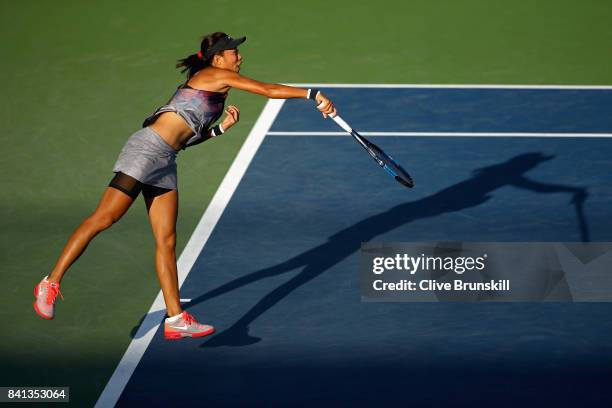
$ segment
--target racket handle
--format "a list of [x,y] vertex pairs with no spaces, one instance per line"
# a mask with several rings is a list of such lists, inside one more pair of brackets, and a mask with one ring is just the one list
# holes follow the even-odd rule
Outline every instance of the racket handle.
[[337,124],[347,132],[350,134],[351,132],[352,134],[352,129],[339,115],[333,116],[335,117],[330,116]]
[[[329,115],[337,124],[347,132],[350,134],[351,132],[352,134],[352,128],[337,114],[334,116]],[[322,106],[323,102],[321,102],[317,107],[317,108],[321,106]]]

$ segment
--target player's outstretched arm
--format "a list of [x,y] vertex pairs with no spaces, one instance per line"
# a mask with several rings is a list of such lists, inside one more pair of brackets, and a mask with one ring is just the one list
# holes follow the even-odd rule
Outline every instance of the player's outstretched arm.
[[[302,88],[263,82],[246,77],[235,72],[227,72],[222,80],[224,85],[264,96],[269,98],[276,99],[305,98],[309,98],[309,90]],[[311,99],[316,99],[317,108],[325,117],[336,114],[336,110],[333,104],[322,92],[318,91],[315,95],[311,95]]]

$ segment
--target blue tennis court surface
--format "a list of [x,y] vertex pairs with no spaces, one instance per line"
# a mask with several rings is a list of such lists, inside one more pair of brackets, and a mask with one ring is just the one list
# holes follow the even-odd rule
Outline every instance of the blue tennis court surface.
[[505,406],[609,406],[609,386],[612,379],[612,305],[605,303],[361,303],[359,245],[371,241],[612,241],[610,206],[612,199],[612,90],[596,89],[342,88],[324,89],[345,120],[361,132],[379,134],[370,138],[403,165],[415,178],[415,189],[406,189],[389,177],[350,136],[343,135],[331,120],[325,120],[304,100],[286,100],[181,288],[181,297],[191,299],[188,310],[203,321],[215,325],[218,333],[206,339],[166,342],[160,327],[122,393],[118,405],[180,406],[212,404],[226,406],[374,406],[396,404],[419,406],[486,405]]

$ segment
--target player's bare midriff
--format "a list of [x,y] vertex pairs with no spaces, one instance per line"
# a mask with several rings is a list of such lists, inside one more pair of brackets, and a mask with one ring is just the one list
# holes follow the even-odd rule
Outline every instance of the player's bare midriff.
[[158,117],[154,123],[148,126],[161,136],[164,141],[174,148],[175,151],[179,151],[190,137],[194,135],[194,133],[187,125],[184,119],[174,112],[163,112]]

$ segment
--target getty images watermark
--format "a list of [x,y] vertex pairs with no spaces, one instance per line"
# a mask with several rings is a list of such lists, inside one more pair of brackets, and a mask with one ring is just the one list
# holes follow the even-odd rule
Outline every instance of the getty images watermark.
[[513,242],[509,243],[451,242],[405,243],[362,243],[362,299],[366,301],[470,301],[474,300],[503,301],[612,301],[612,243]]
[[[380,256],[373,259],[372,264],[372,272],[378,275],[390,270],[404,271],[412,276],[419,271],[442,271],[453,272],[460,275],[468,271],[484,271],[487,257],[486,253],[479,257],[451,256],[426,256],[422,254],[416,258],[405,253],[389,257]],[[424,291],[436,290],[474,291],[506,291],[510,289],[510,279],[491,280],[484,282],[473,282],[454,279],[450,282],[438,281],[434,279],[409,280],[403,279],[393,282],[387,282],[382,279],[375,279],[372,287],[377,291],[393,290]]]

